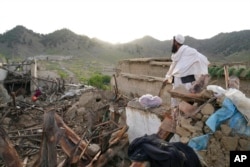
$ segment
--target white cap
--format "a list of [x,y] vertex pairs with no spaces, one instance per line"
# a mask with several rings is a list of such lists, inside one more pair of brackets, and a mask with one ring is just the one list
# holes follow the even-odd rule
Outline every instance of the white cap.
[[179,34],[178,34],[174,36],[174,38],[176,41],[177,42],[180,44],[183,44],[185,40],[184,36],[183,36]]

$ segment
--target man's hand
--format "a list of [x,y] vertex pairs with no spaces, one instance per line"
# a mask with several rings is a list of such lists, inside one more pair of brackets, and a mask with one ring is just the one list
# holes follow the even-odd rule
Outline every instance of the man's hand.
[[167,74],[166,73],[165,78],[163,82],[164,84],[171,83],[172,83],[171,79],[172,81],[172,76]]
[[165,76],[165,80],[166,78],[167,80],[173,76],[166,74]]

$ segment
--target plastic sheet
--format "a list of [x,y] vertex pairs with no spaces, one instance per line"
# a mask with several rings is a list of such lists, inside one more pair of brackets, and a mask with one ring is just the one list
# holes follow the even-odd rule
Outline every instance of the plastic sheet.
[[210,136],[210,134],[206,134],[201,136],[195,137],[191,139],[190,140],[188,144],[188,146],[192,147],[193,149],[198,151],[201,150],[205,150],[207,147]]
[[244,116],[239,112],[236,113],[230,118],[228,123],[231,128],[232,128],[232,132],[235,134],[246,135],[246,136],[250,136],[250,126],[247,126],[248,123],[247,122]]
[[207,119],[206,124],[214,133],[217,130],[220,125],[230,118],[237,112],[238,112],[235,106],[230,99],[226,98],[225,98],[222,104],[222,107],[219,109]]

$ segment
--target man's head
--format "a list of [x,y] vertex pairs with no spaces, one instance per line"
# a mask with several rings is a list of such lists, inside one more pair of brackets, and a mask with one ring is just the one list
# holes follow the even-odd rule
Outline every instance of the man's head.
[[178,34],[174,36],[173,39],[172,49],[172,53],[176,53],[181,45],[183,45],[183,44],[185,40],[184,36],[183,36],[179,34]]

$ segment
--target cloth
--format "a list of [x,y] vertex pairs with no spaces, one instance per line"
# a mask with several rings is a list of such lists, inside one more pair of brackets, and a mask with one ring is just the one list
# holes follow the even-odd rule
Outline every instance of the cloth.
[[34,96],[39,97],[42,93],[40,89],[37,89],[35,92]]
[[226,98],[225,98],[222,104],[222,107],[219,109],[208,118],[206,122],[206,125],[214,132],[219,128],[221,124],[233,116],[237,111],[236,107],[234,105],[230,99]]
[[174,36],[175,40],[180,44],[183,44],[185,40],[184,36],[183,36],[179,34],[178,34]]
[[143,95],[139,98],[139,102],[143,107],[150,108],[159,107],[162,103],[162,99],[160,97],[151,95],[152,94],[145,94],[147,95]]
[[[192,83],[182,83],[181,78],[179,77],[174,77],[174,83],[171,85],[173,86],[172,89],[175,89],[179,87],[184,87],[187,91],[191,89],[192,85]],[[173,108],[177,106],[178,106],[179,102],[179,100],[180,99],[176,98],[171,97],[171,107]]]
[[234,88],[230,88],[226,90],[219,86],[215,85],[208,85],[207,88],[207,90],[212,90],[216,96],[220,96],[225,95],[225,97],[226,97],[232,101],[232,102],[236,107],[238,111],[242,113],[245,117],[246,121],[248,122],[248,126],[250,126],[250,98],[246,97],[244,93],[243,93],[239,90]]
[[225,98],[222,104],[222,107],[219,109],[208,118],[206,122],[206,125],[214,132],[219,128],[222,123],[226,122],[232,130],[234,134],[238,134],[248,136],[250,136],[250,126],[247,125],[247,121],[242,113],[238,111],[238,110],[234,104],[229,98]]
[[158,138],[156,134],[151,134],[153,135],[145,135],[145,136],[134,139],[129,146],[128,151],[128,156],[131,160],[143,162],[144,161],[149,161],[151,167],[201,167],[201,165],[198,157],[194,150],[190,147],[184,143],[178,142],[169,143],[159,138]]
[[208,90],[213,91],[213,92],[216,97],[221,97],[219,96],[225,95],[226,90],[223,88],[217,85],[209,85],[205,88]]
[[202,136],[195,137],[189,140],[191,141],[188,142],[188,146],[192,147],[193,149],[198,151],[203,150],[205,150],[207,147],[209,141],[210,135],[211,134],[206,134],[204,135],[200,135]]
[[[197,50],[186,45],[182,45],[174,55],[173,53],[171,57],[172,61],[172,62],[170,67],[166,75],[169,76],[174,76],[173,90],[174,89],[182,85],[183,86],[185,87],[188,92],[192,87],[191,83],[183,83],[180,81],[181,77],[185,77],[189,75],[194,75],[196,79],[197,77],[198,79],[201,75],[205,75],[208,74],[208,66],[210,63],[206,57],[197,51]],[[178,100],[174,98],[171,98],[171,107],[175,107],[178,106]]]
[[210,63],[206,57],[202,54],[197,51],[197,50],[186,45],[182,45],[175,54],[172,54],[171,58],[173,63],[171,65],[168,73],[166,74],[171,75],[172,75],[176,77],[184,77],[188,75],[197,75],[208,74],[208,66]]
[[244,115],[247,122],[248,122],[248,126],[250,126],[250,98],[246,97],[244,93],[243,93],[239,90],[237,89],[232,88],[228,89],[225,93],[225,96],[231,100],[234,104],[239,112],[240,112]]
[[229,120],[228,123],[231,128],[232,128],[232,132],[233,134],[237,134],[244,135],[250,137],[250,126],[247,125],[247,122],[245,118],[240,112],[236,112]]

